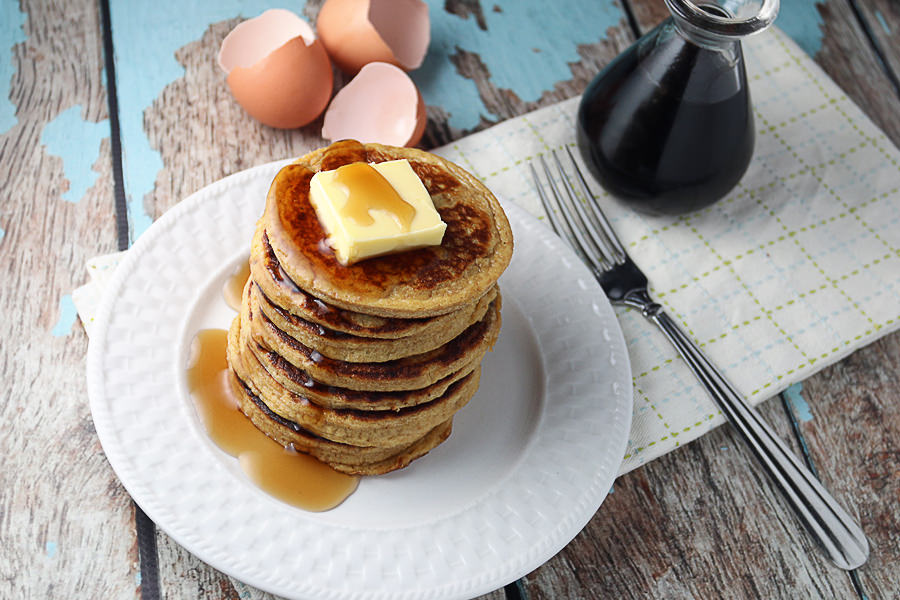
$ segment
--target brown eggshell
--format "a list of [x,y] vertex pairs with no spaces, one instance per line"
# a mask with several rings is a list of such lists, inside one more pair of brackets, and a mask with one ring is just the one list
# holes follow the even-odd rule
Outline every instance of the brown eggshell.
[[333,88],[333,71],[323,44],[315,39],[310,26],[292,13],[282,10],[270,10],[257,17],[241,24],[225,38],[219,56],[219,63],[228,74],[226,82],[238,103],[252,116],[266,125],[278,128],[294,128],[303,126],[317,118],[328,104]]
[[409,140],[404,145],[408,147],[415,146],[420,142],[426,128],[427,122],[427,117],[426,106],[423,97],[417,88],[417,101],[416,122],[416,126]]
[[413,146],[421,140],[427,121],[425,104],[419,90],[403,70],[389,63],[376,62],[365,65],[355,77],[337,93],[325,113],[323,123],[322,136],[330,140],[353,138],[364,143],[373,142],[397,146]]
[[317,32],[332,60],[343,71],[349,74],[355,74],[366,64],[373,62],[388,62],[408,71],[419,67],[423,62],[430,39],[429,6],[420,0],[327,0],[321,9],[316,24]]

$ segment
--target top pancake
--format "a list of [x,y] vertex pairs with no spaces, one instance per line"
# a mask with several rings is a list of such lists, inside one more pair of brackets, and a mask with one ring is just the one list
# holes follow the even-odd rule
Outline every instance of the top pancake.
[[[293,281],[306,292],[344,309],[386,317],[427,317],[448,313],[480,298],[495,282],[508,265],[512,255],[513,241],[509,224],[496,198],[473,176],[455,164],[429,153],[413,148],[400,148],[345,140],[306,155],[279,171],[271,185],[261,223],[281,266]],[[381,162],[406,158],[431,195],[436,209],[447,226],[442,244],[365,260],[349,266],[342,266],[324,241],[326,237],[308,197],[310,180],[316,171],[334,169],[353,162]]]

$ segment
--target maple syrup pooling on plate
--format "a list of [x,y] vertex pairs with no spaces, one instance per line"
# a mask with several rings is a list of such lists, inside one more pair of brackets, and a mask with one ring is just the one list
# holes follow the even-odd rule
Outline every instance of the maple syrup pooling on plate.
[[323,511],[337,506],[356,489],[359,478],[340,473],[312,457],[283,447],[258,430],[241,411],[232,391],[226,357],[227,331],[219,329],[200,330],[193,342],[190,361],[186,373],[189,392],[209,436],[222,450],[237,458],[242,469],[256,485],[269,494],[289,504],[311,511]]
[[243,290],[250,275],[250,269],[249,262],[243,262],[231,276],[227,279],[223,288],[223,297],[227,305],[235,311],[240,311],[242,299]]

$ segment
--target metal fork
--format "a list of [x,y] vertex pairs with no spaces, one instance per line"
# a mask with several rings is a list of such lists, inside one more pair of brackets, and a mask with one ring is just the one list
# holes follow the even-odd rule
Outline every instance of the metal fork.
[[570,150],[566,147],[576,180],[583,196],[579,197],[556,152],[552,153],[565,194],[561,193],[543,156],[539,157],[551,195],[547,195],[533,164],[529,164],[537,191],[554,230],[567,241],[592,271],[611,302],[639,309],[646,318],[658,326],[678,351],[784,495],[807,530],[818,542],[832,561],[841,569],[855,569],[866,562],[869,551],[868,542],[862,530],[784,444],[705,355],[649,295],[647,278],[631,259],[608,222],[584,179]]

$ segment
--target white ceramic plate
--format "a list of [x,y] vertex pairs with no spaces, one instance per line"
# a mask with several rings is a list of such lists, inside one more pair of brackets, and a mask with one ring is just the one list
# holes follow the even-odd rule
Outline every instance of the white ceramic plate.
[[499,341],[485,360],[480,391],[456,417],[451,439],[405,469],[385,476],[364,478],[355,494],[333,511],[312,514],[282,503],[261,492],[242,473],[236,460],[214,447],[204,432],[186,391],[184,373],[190,343],[198,328],[227,327],[233,314],[220,298],[224,280],[248,255],[249,241],[269,184],[283,161],[240,172],[199,191],[166,213],[134,244],[112,278],[99,312],[88,353],[87,372],[92,414],[101,443],[115,472],[145,513],[181,545],[212,566],[248,584],[291,599],[344,599],[467,598],[496,589],[535,569],[565,546],[593,516],[610,488],[624,454],[632,411],[631,371],[622,335],[610,305],[586,268],[547,228],[514,204],[504,204],[516,238],[513,261],[501,279],[503,324]]

